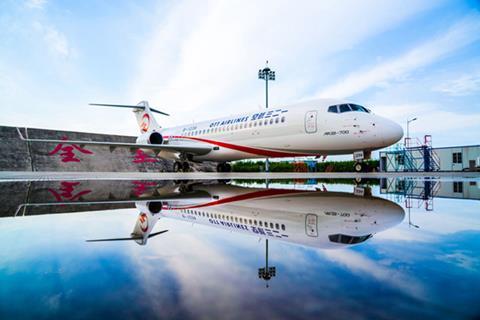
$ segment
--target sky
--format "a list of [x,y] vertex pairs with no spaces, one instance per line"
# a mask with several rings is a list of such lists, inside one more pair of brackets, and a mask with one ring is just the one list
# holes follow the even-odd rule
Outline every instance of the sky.
[[151,106],[172,114],[156,119],[164,126],[177,125],[264,108],[264,85],[257,77],[257,71],[269,60],[269,66],[276,71],[276,81],[270,85],[270,106],[284,106],[306,100],[320,98],[344,98],[366,105],[376,113],[397,121],[405,127],[406,120],[415,117],[419,119],[410,125],[411,135],[421,138],[426,134],[432,134],[434,146],[479,144],[480,137],[480,1],[373,1],[195,1],[62,1],[40,0],[16,1],[4,0],[0,5],[0,125],[132,135],[138,135],[138,129],[132,113],[127,110],[87,106],[90,102],[134,104],[147,99]]
[[[323,249],[291,242],[274,240],[269,241],[269,264],[276,267],[277,273],[266,290],[264,282],[258,279],[257,269],[264,266],[265,242],[257,237],[210,226],[162,217],[155,226],[155,231],[170,230],[160,236],[150,239],[145,247],[130,241],[89,243],[86,239],[127,237],[131,232],[139,213],[137,209],[127,209],[1,218],[0,237],[4,250],[0,251],[0,317],[7,319],[29,318],[44,319],[124,318],[209,319],[215,318],[242,319],[257,318],[280,319],[302,318],[355,319],[440,319],[477,319],[480,311],[479,300],[480,271],[479,242],[480,227],[477,200],[434,198],[434,212],[427,212],[414,204],[411,210],[411,221],[420,228],[409,227],[407,220],[375,234],[364,243],[341,249]],[[120,194],[114,183],[98,185],[86,182],[94,191],[88,196],[103,198],[110,190],[117,198]],[[26,190],[16,187],[17,192],[10,195],[11,205],[17,200],[24,201]],[[353,185],[325,184],[328,191],[342,188],[352,195]],[[28,189],[34,197],[49,183],[42,183]],[[349,227],[332,225],[334,230]],[[378,186],[371,191],[378,196]]]

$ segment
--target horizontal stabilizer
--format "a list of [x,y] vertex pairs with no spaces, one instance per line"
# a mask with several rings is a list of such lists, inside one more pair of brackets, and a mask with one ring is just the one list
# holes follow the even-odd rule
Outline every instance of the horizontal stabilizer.
[[[129,105],[111,104],[105,104],[91,103],[88,105],[95,106],[102,106],[111,107],[128,108],[145,110],[145,106],[139,105]],[[149,106],[149,110],[153,112],[161,114],[167,116],[169,116],[170,115],[166,113],[155,109],[150,107]]]
[[[101,242],[120,241],[137,240],[141,240],[144,238],[140,236],[134,236],[136,237],[120,238],[116,238],[98,239],[86,240],[86,242]],[[169,230],[163,230],[158,232],[150,234],[148,237],[149,238],[162,234],[168,231]]]

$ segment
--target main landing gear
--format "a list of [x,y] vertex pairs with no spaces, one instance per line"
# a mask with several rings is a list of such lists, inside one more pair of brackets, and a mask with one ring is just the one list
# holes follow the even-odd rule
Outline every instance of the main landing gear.
[[175,162],[173,167],[173,171],[176,172],[190,172],[190,165],[188,161],[182,161],[184,162],[176,161]]
[[219,163],[217,166],[217,172],[231,172],[232,169],[230,164],[226,163]]

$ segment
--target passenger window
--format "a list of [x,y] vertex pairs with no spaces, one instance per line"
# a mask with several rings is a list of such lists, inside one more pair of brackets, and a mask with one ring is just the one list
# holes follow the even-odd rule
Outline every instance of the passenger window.
[[282,223],[281,228],[284,232],[285,230],[285,225],[283,224]]
[[257,226],[257,220],[254,220],[254,225]]
[[284,115],[281,119],[281,122],[284,123],[285,122],[285,118]]
[[350,112],[351,110],[348,104],[344,104],[340,105],[340,111],[341,113],[346,112]]
[[278,124],[279,123],[279,119],[278,116],[275,120],[275,123]]
[[338,109],[336,105],[332,106],[331,106],[328,108],[328,112],[334,113],[338,113]]
[[276,222],[275,227],[278,231],[279,227],[279,224],[277,223]]
[[262,221],[259,221],[259,226],[263,226],[263,225]]
[[270,228],[273,229],[274,227],[273,223],[271,221],[270,223]]
[[259,126],[262,126],[262,121],[260,119],[259,124]]
[[269,122],[271,124],[273,124],[273,118],[271,118]]
[[264,125],[267,125],[268,124],[268,120],[265,120],[264,123]]

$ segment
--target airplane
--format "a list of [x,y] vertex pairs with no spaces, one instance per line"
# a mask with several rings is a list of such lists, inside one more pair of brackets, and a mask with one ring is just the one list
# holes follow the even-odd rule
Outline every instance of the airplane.
[[169,230],[154,231],[156,223],[163,218],[179,220],[192,224],[218,228],[265,239],[273,239],[316,248],[327,249],[343,248],[365,242],[375,234],[390,228],[402,222],[406,213],[402,207],[391,201],[373,196],[369,192],[357,193],[327,191],[325,187],[313,190],[304,190],[282,185],[273,188],[247,187],[222,183],[209,184],[196,182],[178,183],[168,181],[157,185],[133,197],[128,193],[122,192],[123,196],[116,198],[112,196],[119,183],[88,185],[92,192],[78,200],[59,202],[55,199],[49,202],[37,202],[33,199],[45,200],[45,186],[34,189],[30,203],[19,205],[14,214],[17,217],[21,211],[26,212],[26,207],[33,207],[31,214],[51,214],[58,211],[51,207],[74,212],[126,207],[131,208],[133,204],[140,211],[132,232],[128,237],[86,240],[90,242],[121,241],[134,241],[140,245],[146,245],[149,239],[164,233]]
[[[231,172],[230,161],[259,158],[287,158],[306,156],[325,157],[329,155],[338,155],[353,154],[355,162],[353,171],[360,172],[365,170],[364,159],[369,159],[372,151],[389,146],[399,141],[403,135],[402,127],[393,121],[374,114],[364,106],[347,101],[339,100],[323,99],[305,102],[290,106],[263,110],[168,128],[161,127],[155,119],[153,113],[169,115],[166,113],[150,107],[148,101],[142,101],[136,105],[128,105],[93,103],[89,105],[133,109],[140,131],[136,143],[123,143],[92,141],[67,141],[73,144],[107,146],[111,148],[124,147],[146,151],[167,159],[175,160],[173,172],[189,172],[192,162],[214,161],[218,163],[217,172]],[[67,143],[65,140],[33,139],[24,137],[18,129],[21,140],[33,142]]]
[[[359,196],[352,193],[339,192],[283,189],[265,189],[235,186],[226,184],[194,185],[190,188],[195,192],[201,192],[210,195],[210,199],[198,197],[190,201],[186,199],[169,201],[138,201],[134,204],[140,212],[131,236],[140,245],[146,245],[156,223],[163,217],[232,231],[265,239],[273,239],[321,249],[337,249],[357,245],[373,237],[373,235],[388,229],[403,221],[405,213],[402,207],[391,201],[373,196]],[[108,241],[117,239],[100,239],[94,241]]]

